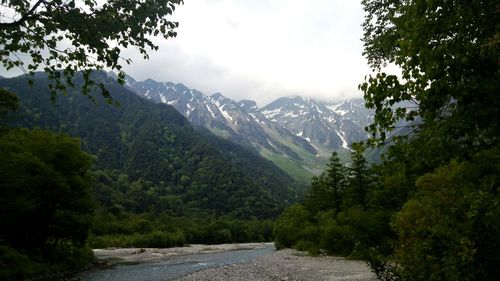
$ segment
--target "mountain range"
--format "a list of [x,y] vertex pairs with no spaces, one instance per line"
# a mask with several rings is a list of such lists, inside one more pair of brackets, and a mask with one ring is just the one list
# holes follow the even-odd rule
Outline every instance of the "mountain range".
[[[93,79],[103,83],[117,105],[109,105],[98,91],[91,92],[92,100],[78,92],[83,80],[80,74],[75,80],[75,88],[69,88],[66,95],[58,94],[51,99],[47,74],[36,73],[33,86],[29,85],[24,76],[0,80],[0,87],[16,94],[21,108],[1,121],[13,127],[35,128],[64,133],[80,139],[83,150],[93,155],[95,168],[106,173],[119,175],[116,182],[106,175],[99,183],[105,186],[97,189],[97,193],[113,194],[117,190],[125,193],[123,182],[137,182],[137,192],[143,200],[142,211],[155,207],[161,212],[173,212],[181,216],[198,212],[221,214],[229,214],[235,217],[272,217],[278,215],[283,206],[296,199],[297,190],[303,188],[286,173],[256,153],[213,134],[209,130],[193,127],[189,121],[169,105],[154,103],[138,96],[101,72],[96,72]],[[115,195],[107,195],[103,203],[112,206]]]
[[334,103],[298,96],[282,97],[259,109],[255,101],[249,100],[235,101],[219,93],[208,95],[184,85],[170,82],[160,82],[149,79],[140,82],[127,75],[125,85],[139,95],[157,103],[162,103],[170,105],[187,118],[193,125],[206,128],[217,135],[244,146],[257,152],[271,161],[297,179],[308,181],[311,176],[320,173],[332,151],[337,151],[345,160],[350,150],[350,145],[354,142],[366,140],[368,136],[364,129],[373,119],[373,112],[365,108],[363,99],[351,99]]

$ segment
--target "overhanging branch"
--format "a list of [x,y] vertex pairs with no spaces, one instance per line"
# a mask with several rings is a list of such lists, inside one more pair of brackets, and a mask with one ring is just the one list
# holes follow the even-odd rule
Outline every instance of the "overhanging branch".
[[25,22],[29,20],[35,19],[37,18],[35,14],[36,9],[43,3],[45,3],[45,0],[38,0],[32,8],[18,20],[16,21],[5,23],[0,23],[0,30],[15,27],[17,27],[21,25]]

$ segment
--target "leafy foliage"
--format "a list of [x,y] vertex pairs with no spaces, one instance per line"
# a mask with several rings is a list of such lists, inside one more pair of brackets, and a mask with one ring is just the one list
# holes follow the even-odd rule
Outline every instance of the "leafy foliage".
[[[130,64],[130,59],[121,57],[123,48],[136,47],[146,60],[148,56],[148,49],[157,50],[158,46],[152,40],[152,36],[162,35],[165,39],[175,37],[178,23],[169,21],[168,17],[183,0],[156,1],[152,0],[110,0],[102,2],[92,0],[80,1],[54,0],[50,1],[40,0],[35,1],[25,0],[1,0],[2,13],[0,17],[0,57],[2,65],[8,70],[18,66],[32,76],[41,66],[53,83],[48,84],[53,95],[57,91],[66,89],[66,85],[73,85],[73,78],[79,70],[84,72],[84,82],[82,86],[82,94],[90,94],[89,86],[97,84],[90,77],[91,70],[106,68],[121,71],[117,80],[123,84],[124,74],[121,70],[123,62]],[[109,92],[105,89],[104,84],[98,83],[104,95],[109,98]],[[26,55],[30,60],[21,59]]]
[[[498,173],[499,129],[497,120],[500,115],[497,94],[500,85],[499,56],[499,7],[497,1],[392,1],[364,0],[363,5],[367,13],[364,24],[365,55],[376,73],[367,77],[360,88],[365,94],[366,106],[376,110],[374,123],[367,128],[372,135],[371,145],[386,145],[388,133],[394,130],[401,119],[408,121],[415,129],[408,135],[394,138],[395,142],[387,150],[382,164],[373,168],[369,188],[356,194],[366,196],[352,202],[365,202],[345,209],[334,218],[324,221],[318,226],[327,225],[336,231],[331,233],[332,239],[321,247],[346,244],[344,254],[364,256],[381,280],[495,280],[499,270],[491,263],[497,263],[498,244],[493,237],[498,237],[499,222],[492,217],[498,217]],[[401,77],[384,73],[385,64],[393,64],[401,69]],[[344,236],[337,234],[342,232],[335,225],[343,225]],[[342,238],[350,235],[351,240]]]
[[3,118],[9,112],[14,112],[19,106],[18,100],[15,94],[13,94],[10,92],[2,88],[0,88],[0,118]]
[[275,244],[278,249],[286,247],[291,247],[296,245],[304,238],[305,230],[311,225],[310,220],[310,214],[303,206],[299,205],[292,205],[283,212],[277,220],[275,224],[274,232],[275,238]]
[[[500,87],[500,77],[498,60],[500,56],[499,39],[499,17],[498,1],[493,0],[471,1],[395,1],[363,0],[363,5],[366,12],[364,27],[365,56],[377,73],[369,76],[360,88],[364,92],[367,107],[376,110],[374,123],[368,128],[377,143],[383,142],[387,132],[395,128],[397,120],[402,119],[413,121],[418,115],[422,120],[422,127],[438,126],[447,136],[470,148],[471,144],[482,145],[491,145],[492,140],[498,135],[499,100],[496,93]],[[385,73],[382,67],[388,63],[394,64],[402,70],[401,77]],[[406,101],[414,104],[405,108],[397,106]]]
[[381,242],[387,235],[389,218],[385,212],[378,210],[367,210],[368,198],[374,190],[372,180],[371,171],[363,156],[361,147],[355,145],[356,149],[352,153],[352,163],[346,168],[340,162],[336,152],[332,153],[327,169],[321,176],[313,179],[303,204],[293,206],[285,210],[275,223],[275,243],[277,247],[292,247],[302,250],[306,250],[313,254],[317,254],[322,249],[329,253],[354,256],[359,257],[365,253],[359,247],[368,246],[374,246]]
[[461,162],[453,161],[448,165],[439,168],[433,173],[423,175],[417,181],[418,194],[412,199],[405,203],[401,211],[394,218],[392,224],[399,237],[400,242],[396,255],[401,266],[401,274],[403,278],[414,280],[494,280],[500,273],[496,265],[500,262],[497,252],[498,248],[498,238],[500,234],[500,224],[496,221],[500,214],[499,199],[499,189],[500,161],[498,149],[479,154],[473,162]]
[[[498,251],[498,244],[489,237],[498,230],[498,223],[487,219],[498,211],[498,178],[494,176],[497,162],[499,126],[497,121],[500,114],[497,93],[500,87],[499,8],[497,1],[377,1],[367,0],[362,2],[367,13],[364,25],[365,54],[370,64],[378,72],[370,77],[359,87],[364,91],[367,106],[376,110],[375,121],[369,128],[372,135],[372,144],[383,144],[387,131],[393,130],[399,119],[414,120],[420,118],[418,129],[409,138],[398,140],[388,151],[385,163],[378,169],[380,179],[370,203],[375,208],[389,207],[393,214],[392,226],[397,248],[382,255],[372,252],[368,257],[381,278],[393,280],[494,280],[499,273],[490,263],[496,260],[489,251]],[[383,66],[387,63],[396,64],[402,71],[401,77],[384,73]],[[416,104],[411,108],[397,108],[407,100]],[[387,199],[390,193],[394,199]]]
[[0,272],[0,279],[20,279],[31,275],[77,268],[86,264],[92,256],[85,244],[91,222],[94,203],[92,199],[90,178],[88,172],[91,162],[91,157],[81,151],[79,141],[64,135],[38,130],[16,129],[5,129],[0,135],[0,201],[3,210],[0,216],[2,224],[0,235],[2,246],[0,250],[0,261],[2,265]]

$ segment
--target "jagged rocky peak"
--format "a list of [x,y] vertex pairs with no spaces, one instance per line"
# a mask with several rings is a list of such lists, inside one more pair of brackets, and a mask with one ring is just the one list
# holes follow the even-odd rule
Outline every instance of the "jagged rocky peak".
[[239,101],[238,104],[242,109],[247,111],[250,112],[255,111],[258,109],[257,105],[255,101],[243,99],[244,100]]
[[280,98],[264,107],[260,110],[266,117],[270,119],[291,118],[298,118],[306,116],[318,118],[319,114],[322,114],[326,109],[324,104],[320,102],[315,99],[307,97],[295,96],[291,96],[289,97],[284,97]]
[[[272,159],[282,159],[284,168],[291,164],[300,169],[308,168],[317,169],[320,162],[314,163],[307,157],[302,156],[309,154],[316,158],[329,155],[330,151],[340,149],[348,149],[352,142],[366,139],[367,135],[364,128],[373,117],[372,113],[364,107],[363,99],[352,99],[335,103],[327,102],[308,97],[296,96],[281,97],[259,110],[255,101],[244,99],[237,102],[217,92],[209,96],[180,84],[175,84],[170,82],[162,83],[150,79],[140,82],[133,82],[132,87],[137,94],[154,101],[168,104],[172,106],[194,124],[205,127],[218,135],[261,152]],[[293,161],[309,161],[307,165],[302,162],[290,163]]]
[[219,92],[212,94],[210,97],[211,102],[220,109],[226,119],[232,120],[232,119],[229,113],[224,111],[231,110],[236,111],[240,111],[241,109],[236,103],[235,101],[224,96]]
[[215,92],[217,93],[213,93],[210,97],[211,97],[211,99],[215,100],[226,99],[220,92]]

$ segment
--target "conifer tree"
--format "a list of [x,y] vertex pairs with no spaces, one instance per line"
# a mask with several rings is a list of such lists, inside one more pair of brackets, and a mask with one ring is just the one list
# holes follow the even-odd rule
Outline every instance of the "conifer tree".
[[331,195],[330,197],[332,201],[331,203],[334,210],[336,214],[340,211],[340,207],[342,203],[342,194],[344,191],[347,183],[346,178],[346,169],[341,162],[337,152],[335,150],[331,156],[326,170],[327,182],[328,190]]
[[364,147],[360,144],[354,144],[351,154],[352,163],[348,170],[349,178],[348,187],[346,193],[347,201],[346,208],[356,205],[360,205],[365,210],[367,203],[366,196],[370,188],[371,182],[371,172],[367,162],[363,155]]
[[329,191],[326,175],[326,173],[322,173],[319,177],[313,177],[311,181],[311,185],[305,197],[304,204],[307,210],[314,214],[318,213],[320,211],[328,210],[331,206],[331,194]]

